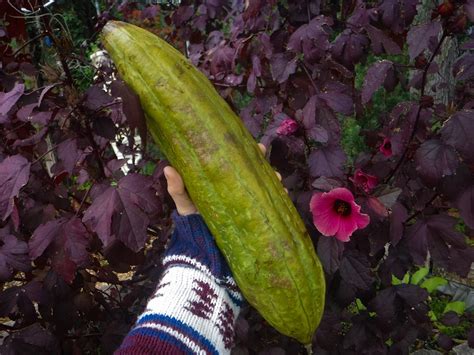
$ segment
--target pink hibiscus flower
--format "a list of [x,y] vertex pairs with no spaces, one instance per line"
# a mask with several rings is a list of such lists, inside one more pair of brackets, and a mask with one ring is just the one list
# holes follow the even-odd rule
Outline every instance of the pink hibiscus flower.
[[356,204],[352,193],[347,188],[336,188],[326,193],[317,193],[312,196],[310,203],[310,207],[313,217],[313,222],[318,231],[327,236],[334,236],[339,240],[345,242],[349,241],[354,231],[365,228],[369,224],[370,220],[368,215],[360,213],[360,206]]
[[378,178],[372,175],[364,173],[361,169],[356,169],[353,177],[349,179],[355,184],[353,185],[355,185],[360,188],[367,193],[369,193],[372,189],[376,187],[378,183]]
[[294,120],[290,118],[288,118],[283,120],[278,128],[277,127],[276,133],[280,135],[283,135],[287,136],[292,134],[295,133],[298,128],[298,123]]
[[387,157],[391,157],[393,153],[392,152],[392,148],[390,138],[386,137],[383,142],[379,148],[379,151]]

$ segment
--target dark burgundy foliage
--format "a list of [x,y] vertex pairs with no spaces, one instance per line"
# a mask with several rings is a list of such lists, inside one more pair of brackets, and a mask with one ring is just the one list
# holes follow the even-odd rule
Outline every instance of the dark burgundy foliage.
[[[438,331],[428,315],[428,291],[414,284],[392,285],[392,275],[400,279],[430,258],[430,265],[466,277],[474,259],[474,251],[467,237],[474,230],[474,95],[472,90],[474,77],[474,40],[465,31],[474,19],[474,1],[452,1],[454,8],[436,8],[431,19],[413,24],[420,0],[340,1],[256,1],[200,0],[154,5],[128,1],[114,2],[98,19],[97,29],[115,15],[148,28],[181,50],[206,75],[241,118],[253,136],[268,147],[268,161],[283,175],[283,182],[308,229],[326,273],[327,297],[323,319],[313,339],[313,351],[318,354],[403,354],[427,344],[448,352],[456,340]],[[167,193],[163,170],[166,163],[147,138],[145,117],[137,96],[119,79],[107,61],[100,65],[91,84],[82,89],[71,71],[86,59],[82,48],[72,48],[58,26],[49,54],[61,67],[38,61],[42,38],[34,39],[35,34],[52,36],[47,13],[40,20],[41,34],[35,26],[28,37],[26,21],[6,3],[0,9],[11,15],[0,27],[0,286],[0,317],[11,320],[0,327],[6,337],[0,347],[0,354],[66,354],[113,353],[145,304],[161,274],[160,259],[171,232],[170,212],[174,207]],[[366,229],[356,231],[348,244],[319,234],[313,224],[309,204],[312,194],[338,187],[347,187],[372,221]],[[301,344],[276,332],[253,310],[246,306],[237,322],[234,354],[297,354],[305,351]],[[461,51],[452,68],[457,92],[445,105],[430,93],[448,87],[444,71],[435,87],[430,87],[431,76],[441,70],[440,48],[450,38],[457,38]],[[410,101],[393,101],[380,113],[378,92],[410,92]],[[448,312],[439,321],[446,326],[461,324],[467,316]],[[358,171],[373,178],[370,188],[353,178]],[[357,122],[361,133],[347,131],[347,122]],[[11,1],[19,6],[34,6],[39,2]],[[470,347],[474,346],[474,329],[466,334]],[[353,139],[361,140],[360,149],[350,150]],[[377,120],[367,127],[367,117]]]

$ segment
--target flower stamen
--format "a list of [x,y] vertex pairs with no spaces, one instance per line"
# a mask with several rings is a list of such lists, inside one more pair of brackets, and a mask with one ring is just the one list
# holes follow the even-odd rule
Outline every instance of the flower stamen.
[[334,203],[334,208],[335,212],[342,216],[349,216],[351,213],[351,208],[350,204],[345,201],[337,199]]

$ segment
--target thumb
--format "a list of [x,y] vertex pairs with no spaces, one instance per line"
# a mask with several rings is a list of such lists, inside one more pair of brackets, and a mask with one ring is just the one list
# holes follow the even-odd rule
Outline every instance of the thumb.
[[186,191],[183,180],[179,173],[172,166],[168,166],[164,168],[164,174],[166,178],[167,182],[167,189],[175,204],[177,210],[180,215],[185,215],[195,213],[197,212],[197,210]]

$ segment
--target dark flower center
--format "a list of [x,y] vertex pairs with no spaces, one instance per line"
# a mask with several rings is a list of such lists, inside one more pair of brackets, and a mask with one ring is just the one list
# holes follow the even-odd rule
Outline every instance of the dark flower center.
[[334,206],[333,207],[336,213],[342,216],[349,216],[351,213],[351,205],[345,201],[339,199],[334,202]]
[[391,149],[391,143],[392,142],[388,141],[384,144],[384,148],[388,150]]

